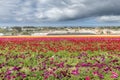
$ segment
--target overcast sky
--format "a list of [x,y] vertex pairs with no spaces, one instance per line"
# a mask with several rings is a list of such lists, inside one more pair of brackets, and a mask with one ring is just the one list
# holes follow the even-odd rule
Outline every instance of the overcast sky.
[[65,25],[70,26],[74,25],[83,26],[92,26],[109,25],[120,25],[120,0],[0,0],[0,25],[38,25],[43,25],[47,26],[51,25],[56,26],[61,26]]

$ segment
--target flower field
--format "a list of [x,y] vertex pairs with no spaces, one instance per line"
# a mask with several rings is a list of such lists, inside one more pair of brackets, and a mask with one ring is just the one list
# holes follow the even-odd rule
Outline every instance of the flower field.
[[1,37],[0,40],[0,80],[120,80],[120,37],[99,37],[95,36],[97,37],[10,37]]

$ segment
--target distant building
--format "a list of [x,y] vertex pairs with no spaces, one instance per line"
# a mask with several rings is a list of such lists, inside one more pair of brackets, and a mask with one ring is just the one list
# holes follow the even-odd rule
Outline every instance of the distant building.
[[49,33],[35,33],[31,34],[31,36],[44,36],[48,34]]
[[4,36],[4,34],[2,33],[0,33],[0,36]]

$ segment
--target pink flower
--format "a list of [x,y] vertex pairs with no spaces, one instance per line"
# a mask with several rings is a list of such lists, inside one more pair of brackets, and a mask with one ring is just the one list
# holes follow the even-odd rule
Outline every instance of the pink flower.
[[63,68],[64,66],[64,62],[62,62],[57,65],[58,67]]
[[97,76],[99,74],[98,71],[96,71],[92,73],[94,74],[92,75]]
[[9,69],[6,73],[6,75],[11,75],[12,71],[10,70]]
[[112,72],[111,78],[117,78],[119,76],[116,72]]
[[26,78],[28,76],[25,74],[20,75],[23,77],[21,78]]
[[87,76],[86,75],[85,80],[90,80],[90,78],[91,77]]
[[71,74],[76,75],[80,74],[79,73],[78,68],[74,70],[72,70]]

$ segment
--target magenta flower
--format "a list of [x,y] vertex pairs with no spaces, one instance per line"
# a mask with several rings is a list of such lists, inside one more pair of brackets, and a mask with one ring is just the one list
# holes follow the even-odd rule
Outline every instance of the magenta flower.
[[72,70],[71,74],[75,75],[79,75],[79,72],[77,67],[75,70]]
[[106,72],[110,70],[110,69],[111,68],[107,67],[103,70]]
[[9,75],[8,75],[4,77],[8,80],[11,80],[11,76]]
[[98,74],[98,75],[100,79],[104,79],[104,76],[102,74]]
[[44,76],[44,80],[48,79],[50,75],[49,71],[44,71],[43,76]]
[[26,78],[27,76],[27,75],[23,73],[21,76],[23,77],[21,78]]
[[64,66],[64,62],[62,62],[57,65],[58,67],[63,68]]
[[17,77],[21,76],[22,78],[26,78],[28,76],[24,73],[19,73],[21,72],[17,73]]
[[11,75],[12,71],[10,70],[9,69],[6,73],[6,75]]
[[20,67],[15,67],[17,66],[13,67],[14,72],[15,71],[18,71],[22,68]]
[[98,71],[94,71],[93,74],[95,76],[97,76],[99,74]]

